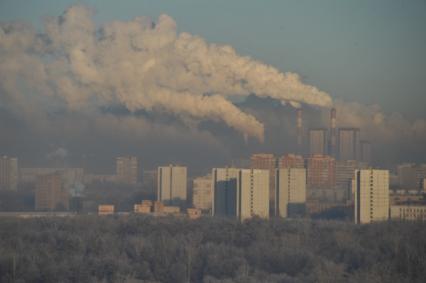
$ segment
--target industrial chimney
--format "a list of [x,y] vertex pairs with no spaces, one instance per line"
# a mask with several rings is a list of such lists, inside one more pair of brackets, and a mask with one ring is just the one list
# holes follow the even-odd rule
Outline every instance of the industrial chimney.
[[334,108],[332,108],[330,112],[330,137],[329,142],[330,140],[329,149],[329,155],[336,157],[337,141],[336,119],[336,109]]
[[298,108],[300,109],[297,109],[297,125],[296,123],[297,129],[297,145],[298,153],[301,154],[302,152],[302,109]]

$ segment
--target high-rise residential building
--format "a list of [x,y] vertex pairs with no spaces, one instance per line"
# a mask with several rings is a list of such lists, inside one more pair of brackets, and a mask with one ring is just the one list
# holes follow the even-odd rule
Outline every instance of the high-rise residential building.
[[278,164],[278,168],[305,168],[305,164],[304,159],[301,155],[289,154],[282,156],[279,159]]
[[237,189],[239,186],[240,179],[239,178],[239,173],[240,169],[236,168],[214,168],[212,171],[212,186],[213,190],[212,209],[212,215],[217,216],[224,216],[237,217]]
[[9,157],[5,156],[1,156],[3,157],[0,157],[0,190],[15,190],[17,189],[18,181],[18,159],[16,158]]
[[356,170],[354,183],[355,193],[355,223],[369,223],[377,221],[383,221],[389,218],[389,170],[363,169],[361,170]]
[[360,143],[359,142],[359,132],[360,132],[358,128],[339,128],[338,135],[338,156],[339,160],[358,160],[360,152],[359,147]]
[[276,195],[277,202],[276,206],[278,211],[277,210],[276,214],[282,217],[288,217],[289,204],[304,204],[306,201],[306,169],[302,168],[284,168],[282,169],[277,169],[276,175],[277,197]]
[[250,218],[256,216],[263,218],[269,218],[269,180],[270,182],[269,174],[269,170],[249,169],[240,169],[240,178],[239,199],[239,219],[242,220]]
[[324,188],[328,189],[335,186],[335,160],[333,157],[326,155],[313,155],[307,159],[307,184],[309,189]]
[[271,212],[272,214],[275,209],[274,205],[275,203],[275,170],[277,166],[277,161],[274,155],[272,154],[253,154],[251,157],[251,169],[259,169],[268,170],[269,172],[269,190],[270,206]]
[[212,188],[212,178],[211,173],[207,175],[202,177],[195,178],[193,181],[193,188],[192,190],[193,194],[192,198],[194,208],[205,210],[211,210],[212,206],[212,199],[213,195]]
[[124,183],[127,184],[134,185],[138,183],[139,168],[138,165],[138,158],[134,156],[124,156],[122,157],[117,157],[116,160],[116,173],[118,182]]
[[157,200],[164,203],[168,205],[178,205],[187,200],[187,167],[181,166],[176,166],[170,165],[168,166],[158,167],[157,178]]
[[421,189],[423,179],[426,178],[426,164],[423,164],[417,165],[413,163],[408,163],[406,164],[402,164],[398,166],[397,165],[397,170],[400,188],[405,189]]
[[253,169],[223,168],[214,168],[212,172],[212,181],[214,193],[213,204],[213,210],[212,212],[214,216],[223,216],[234,217],[240,220],[247,219],[256,216],[263,218],[269,218],[269,170]]
[[327,154],[327,129],[323,128],[320,128],[316,129],[310,129],[309,132],[309,152],[311,155],[318,154],[324,155]]
[[64,210],[68,210],[69,206],[69,195],[68,191],[64,188],[63,183],[62,177],[60,173],[53,173],[50,174],[38,176],[36,184],[35,201],[35,209],[41,211]]
[[359,155],[360,161],[361,161],[367,164],[371,164],[372,147],[370,142],[368,141],[362,140],[364,141],[360,141],[360,157]]
[[339,161],[336,161],[335,164],[336,187],[340,189],[343,189],[348,190],[351,188],[352,180],[354,179],[355,175],[355,170],[358,169],[362,169],[360,168],[360,164],[358,161],[354,160],[343,160]]

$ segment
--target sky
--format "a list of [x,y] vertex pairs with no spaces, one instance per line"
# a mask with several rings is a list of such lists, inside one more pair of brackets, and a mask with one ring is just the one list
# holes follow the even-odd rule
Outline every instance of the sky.
[[245,158],[255,152],[289,153],[295,151],[295,106],[304,109],[304,128],[328,126],[329,107],[334,104],[338,112],[338,127],[361,127],[361,138],[373,142],[375,164],[382,166],[405,162],[426,162],[426,110],[426,92],[424,86],[426,79],[426,0],[324,1],[181,0],[97,1],[41,1],[0,0],[0,130],[5,133],[0,141],[1,154],[17,155],[24,165],[32,166],[50,162],[57,151],[72,164],[88,163],[93,171],[112,170],[114,156],[128,154],[142,156],[143,165],[149,168],[170,163],[181,163],[198,168],[224,165],[234,159]]
[[426,91],[424,85],[426,78],[426,53],[426,1],[422,0],[400,1],[401,0],[353,1],[326,0],[322,1],[308,0],[293,1],[271,0],[266,1],[238,0],[229,1],[225,0],[206,1],[202,0],[154,0],[116,1],[105,0],[91,1],[74,1],[60,0],[50,1],[0,0],[0,21],[23,20],[39,25],[44,16],[59,15],[69,6],[76,3],[83,3],[95,9],[95,18],[98,23],[114,20],[127,20],[140,15],[150,16],[155,18],[164,12],[176,20],[179,30],[202,36],[209,42],[228,44],[232,46],[242,55],[247,55],[272,65],[282,71],[291,71],[300,74],[307,83],[314,85],[336,97],[340,97],[350,101],[381,105],[385,111],[397,111],[409,116],[426,118]]

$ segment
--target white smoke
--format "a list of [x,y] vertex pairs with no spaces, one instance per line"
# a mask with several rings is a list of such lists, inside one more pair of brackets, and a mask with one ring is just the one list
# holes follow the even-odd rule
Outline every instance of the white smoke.
[[154,25],[149,17],[138,17],[130,21],[114,21],[97,28],[93,22],[91,10],[83,6],[72,6],[59,17],[46,20],[44,30],[40,35],[32,27],[17,23],[0,25],[0,76],[1,90],[0,103],[14,108],[16,112],[34,118],[29,113],[36,111],[31,104],[36,103],[49,107],[64,107],[49,97],[61,98],[69,111],[90,111],[101,107],[121,105],[132,111],[140,110],[171,113],[180,119],[208,120],[221,121],[240,132],[262,141],[264,137],[264,125],[253,116],[240,110],[228,99],[232,96],[246,96],[252,93],[262,97],[269,97],[298,106],[302,103],[318,106],[331,106],[331,99],[329,95],[311,86],[303,84],[296,73],[281,73],[276,69],[247,57],[239,56],[232,47],[206,43],[202,38],[185,33],[177,34],[174,19],[162,14]]

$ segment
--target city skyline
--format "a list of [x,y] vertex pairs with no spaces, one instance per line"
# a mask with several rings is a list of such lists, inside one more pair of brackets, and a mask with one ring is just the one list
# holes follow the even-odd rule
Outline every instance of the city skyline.
[[[2,65],[0,88],[1,117],[0,128],[4,137],[0,141],[1,154],[18,157],[26,167],[59,162],[73,166],[81,164],[97,173],[113,170],[107,161],[120,155],[136,155],[141,157],[142,167],[155,168],[158,164],[179,163],[204,170],[261,152],[277,154],[299,153],[300,142],[307,143],[309,128],[329,128],[329,110],[332,104],[337,110],[337,128],[360,128],[360,140],[367,140],[371,146],[372,163],[377,166],[391,167],[404,162],[425,162],[426,123],[422,111],[415,110],[425,96],[416,97],[411,94],[423,91],[415,83],[404,89],[404,99],[387,106],[395,95],[372,89],[387,85],[377,78],[374,87],[367,92],[356,90],[369,84],[364,81],[335,89],[329,87],[342,79],[329,71],[342,55],[352,57],[346,71],[350,73],[356,56],[375,54],[378,46],[387,57],[396,51],[370,37],[383,31],[373,25],[364,39],[358,31],[364,26],[356,24],[356,16],[364,16],[367,23],[391,23],[391,16],[412,13],[413,19],[381,36],[403,47],[398,40],[406,36],[406,45],[416,50],[425,44],[424,39],[415,28],[421,19],[422,4],[418,2],[408,7],[401,7],[393,1],[387,9],[378,9],[384,3],[374,4],[361,3],[352,17],[345,20],[340,18],[352,5],[339,3],[335,10],[312,15],[312,19],[324,19],[324,15],[331,14],[346,27],[354,27],[345,32],[325,24],[321,27],[327,36],[317,39],[320,51],[332,47],[337,49],[334,60],[306,62],[301,55],[312,56],[314,49],[306,50],[306,43],[299,37],[290,36],[288,29],[271,29],[269,34],[252,40],[243,49],[241,38],[214,37],[210,34],[217,31],[209,20],[198,26],[200,19],[182,16],[189,13],[183,9],[192,1],[184,1],[179,5],[159,1],[151,5],[144,1],[128,2],[127,8],[117,10],[114,3],[93,1],[58,1],[42,10],[19,1],[4,1],[7,13],[0,13],[2,31],[0,56],[7,62]],[[114,34],[131,46],[149,41],[151,36],[171,41],[175,49],[166,61],[148,50],[139,62],[134,47],[120,46],[111,38],[111,48],[102,44],[106,33]],[[278,24],[312,36],[312,23],[290,25],[288,18],[279,19],[273,12],[269,20]],[[238,26],[257,4],[249,2],[246,9],[235,14],[233,32],[247,32],[251,27]],[[343,43],[350,36],[366,49],[360,50],[325,41],[331,36],[341,35]],[[273,3],[264,7],[267,11],[283,5],[294,12],[314,2],[299,4]],[[213,58],[227,57],[226,62],[196,69]],[[198,58],[183,52],[175,46],[197,48]],[[297,126],[295,107],[302,107],[304,124]],[[409,63],[416,54],[421,58],[416,64],[421,64],[424,56],[416,52],[405,55]],[[272,58],[281,45],[282,55],[292,63],[286,65],[281,56]],[[252,69],[245,73],[236,67],[237,61]],[[394,84],[405,85],[410,81],[400,75]],[[175,64],[169,73],[165,73],[162,64]],[[371,63],[361,60],[365,67],[382,62],[372,58]],[[120,61],[125,68],[110,75],[111,67],[121,68]],[[372,77],[382,78],[384,74],[375,69]],[[133,41],[131,34],[138,34],[142,42]],[[278,35],[286,35],[287,40],[274,40]],[[205,13],[203,8],[195,6],[194,11]],[[305,48],[297,51],[287,44]],[[127,58],[132,58],[130,66],[125,65]],[[37,69],[37,76],[28,70]],[[117,73],[123,73],[116,83]],[[25,44],[34,44],[29,50]],[[158,47],[151,45],[142,50]],[[222,26],[231,19],[225,18]],[[46,61],[47,56],[56,62]],[[359,75],[358,68],[352,75]],[[191,66],[186,74],[185,66]],[[267,23],[259,24],[258,30]]]

